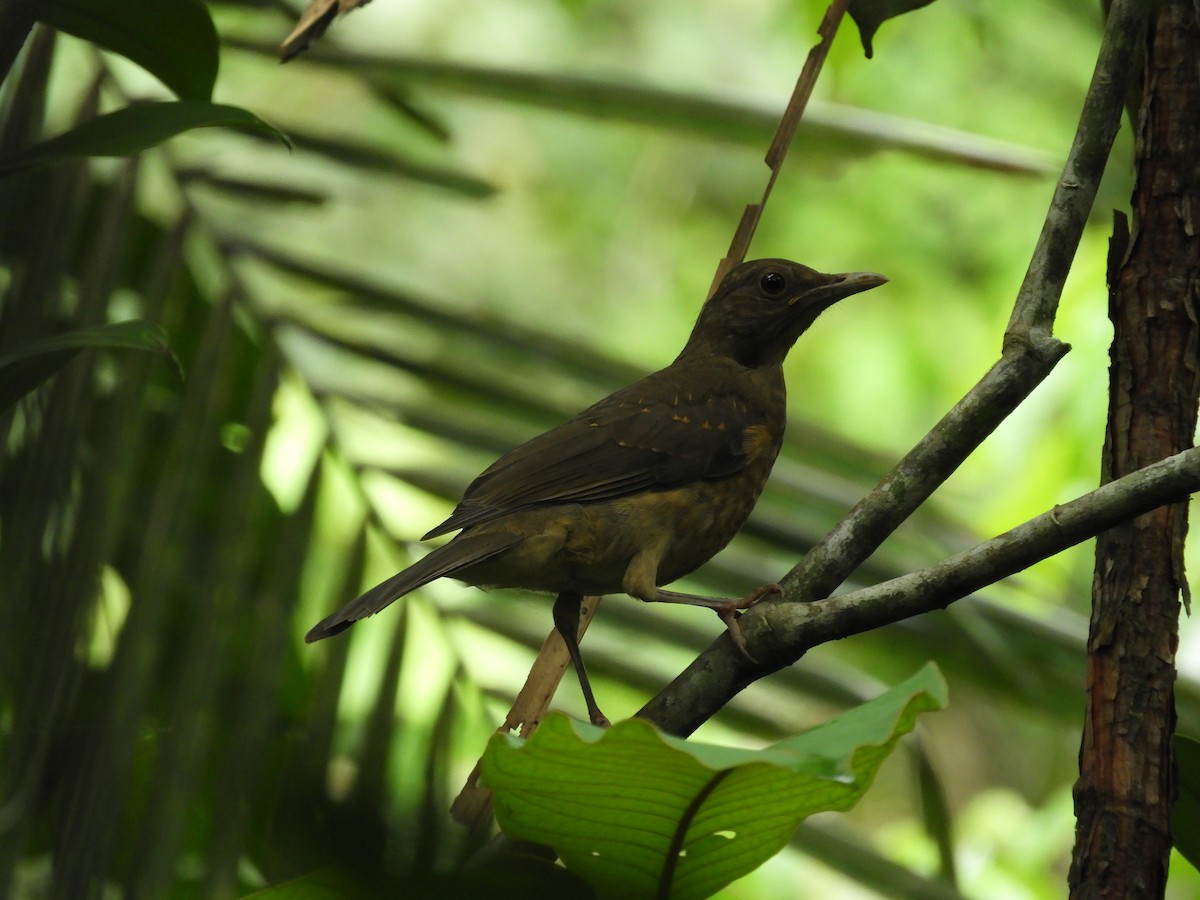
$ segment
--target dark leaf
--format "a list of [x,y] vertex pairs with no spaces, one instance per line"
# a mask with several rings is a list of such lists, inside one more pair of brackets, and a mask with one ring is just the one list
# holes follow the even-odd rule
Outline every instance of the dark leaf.
[[438,116],[414,102],[409,96],[410,92],[401,85],[382,79],[373,79],[368,82],[376,96],[393,108],[396,112],[441,143],[449,142],[451,135],[449,128]]
[[895,17],[930,4],[934,0],[852,0],[849,6],[849,13],[859,28],[865,54],[870,59],[873,55],[872,39],[879,26],[889,18]]
[[1174,846],[1193,866],[1200,868],[1200,741],[1177,734],[1174,743],[1178,769],[1179,795],[1174,806],[1172,818],[1172,834]]
[[249,201],[276,203],[297,203],[309,205],[321,205],[328,201],[329,197],[326,193],[312,189],[271,182],[256,181],[219,175],[205,168],[185,168],[177,170],[177,176],[182,182],[202,184],[218,192]]
[[82,350],[90,348],[129,349],[145,350],[161,355],[182,378],[179,362],[169,348],[165,333],[159,325],[139,320],[131,320],[104,326],[71,332],[40,341],[0,357],[0,411],[6,410],[21,398],[53,375]]
[[270,135],[291,146],[287,136],[246,109],[203,101],[185,101],[136,104],[92,119],[64,133],[0,160],[0,177],[43,165],[78,157],[118,157],[136,154],[190,129],[209,127],[237,127],[254,129]]
[[192,0],[174,0],[164,3],[159,0],[46,0],[37,6],[39,17],[47,24],[128,58],[152,73],[183,100],[210,100],[218,69],[218,37],[207,8]]

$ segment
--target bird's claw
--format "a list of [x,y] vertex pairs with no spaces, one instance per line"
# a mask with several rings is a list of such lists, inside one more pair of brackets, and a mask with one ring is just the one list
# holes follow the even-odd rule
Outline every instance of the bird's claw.
[[782,589],[778,584],[772,583],[760,587],[745,597],[738,600],[731,600],[725,605],[716,609],[718,615],[724,623],[735,646],[744,658],[754,665],[758,665],[758,661],[749,652],[747,642],[740,628],[738,621],[738,612],[752,607],[764,597],[771,594],[782,594]]
[[749,653],[746,640],[737,621],[737,606],[731,601],[728,607],[716,609],[717,614],[725,624],[732,641],[743,657],[751,663],[757,665],[757,660]]

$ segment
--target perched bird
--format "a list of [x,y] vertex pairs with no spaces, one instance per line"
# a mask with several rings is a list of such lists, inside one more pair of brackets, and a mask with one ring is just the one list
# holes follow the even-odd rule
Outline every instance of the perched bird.
[[595,703],[577,642],[579,609],[583,596],[623,592],[643,601],[692,604],[716,610],[740,650],[748,655],[736,615],[779,587],[769,584],[740,599],[709,598],[659,588],[693,571],[722,549],[742,527],[759,497],[783,442],[786,403],[782,361],[798,337],[835,301],[887,282],[875,273],[824,274],[785,259],[764,259],[736,265],[702,308],[684,349],[670,365],[608,396],[566,422],[507,453],[473,481],[451,516],[422,539],[459,531],[454,538],[316,625],[305,638],[309,642],[332,636],[426,583],[447,575],[472,585],[555,592],[554,621],[568,648],[593,722],[607,722]]

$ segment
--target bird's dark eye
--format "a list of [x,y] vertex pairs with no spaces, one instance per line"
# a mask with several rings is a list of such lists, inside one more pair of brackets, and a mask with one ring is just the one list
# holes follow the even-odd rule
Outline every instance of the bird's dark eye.
[[779,295],[786,287],[787,282],[784,276],[777,272],[773,271],[769,271],[762,276],[760,280],[760,287],[767,295]]

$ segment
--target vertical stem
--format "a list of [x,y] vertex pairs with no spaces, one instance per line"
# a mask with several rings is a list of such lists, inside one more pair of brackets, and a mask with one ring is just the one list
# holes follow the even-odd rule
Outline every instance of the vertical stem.
[[[1173,693],[1181,591],[1186,591],[1180,552],[1187,526],[1186,503],[1147,513],[1098,537],[1088,652],[1086,712],[1075,801],[1078,824],[1070,877],[1071,897],[1160,898],[1164,894],[1171,841],[1170,819],[1175,790],[1172,749],[1175,715]],[[1103,459],[1103,478],[1115,478],[1191,446],[1200,398],[1197,321],[1200,299],[1200,167],[1200,32],[1191,0],[1171,0],[1156,11],[1147,40],[1145,79],[1138,124],[1132,239],[1125,241],[1120,222],[1113,243],[1110,310],[1115,332],[1111,352],[1109,417]]]

